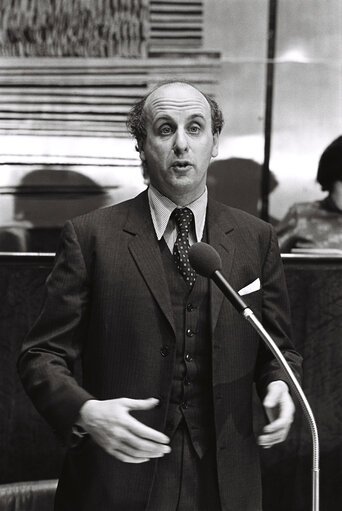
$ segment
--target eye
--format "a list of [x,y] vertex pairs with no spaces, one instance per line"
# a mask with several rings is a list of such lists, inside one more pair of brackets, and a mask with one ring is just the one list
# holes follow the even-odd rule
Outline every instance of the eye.
[[197,124],[192,124],[189,128],[189,132],[192,134],[198,134],[200,131],[200,126]]
[[172,127],[168,124],[163,124],[159,129],[159,133],[162,135],[170,135],[172,132]]

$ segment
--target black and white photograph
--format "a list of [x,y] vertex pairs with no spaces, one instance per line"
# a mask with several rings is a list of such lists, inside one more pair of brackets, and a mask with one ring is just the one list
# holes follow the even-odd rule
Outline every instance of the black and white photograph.
[[341,511],[342,503],[342,1],[333,0],[0,0],[0,329],[0,511]]

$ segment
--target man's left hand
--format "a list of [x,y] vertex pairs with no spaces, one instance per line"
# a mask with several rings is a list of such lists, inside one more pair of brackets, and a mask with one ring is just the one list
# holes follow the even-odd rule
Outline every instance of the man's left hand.
[[290,395],[288,387],[286,383],[279,380],[270,383],[267,388],[267,393],[263,403],[266,414],[270,422],[263,429],[261,434],[258,438],[258,444],[264,448],[269,448],[278,443],[282,442],[286,439],[294,418],[295,408],[293,401]]

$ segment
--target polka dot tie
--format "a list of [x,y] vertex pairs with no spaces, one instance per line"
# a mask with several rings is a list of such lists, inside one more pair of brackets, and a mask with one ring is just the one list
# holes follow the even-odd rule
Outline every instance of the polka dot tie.
[[192,268],[189,261],[188,254],[190,246],[189,243],[189,232],[191,224],[193,221],[193,212],[188,208],[178,208],[173,211],[173,216],[177,225],[177,237],[173,251],[173,256],[178,269],[185,281],[191,289],[196,280],[196,273]]

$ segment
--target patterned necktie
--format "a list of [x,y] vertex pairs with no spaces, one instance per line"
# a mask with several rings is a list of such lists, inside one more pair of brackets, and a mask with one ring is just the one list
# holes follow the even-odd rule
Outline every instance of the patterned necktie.
[[178,208],[173,211],[173,216],[177,225],[177,237],[173,251],[173,256],[178,269],[185,281],[191,289],[196,280],[196,273],[191,267],[188,256],[188,252],[190,247],[189,242],[189,232],[191,224],[193,221],[193,212],[188,208]]

